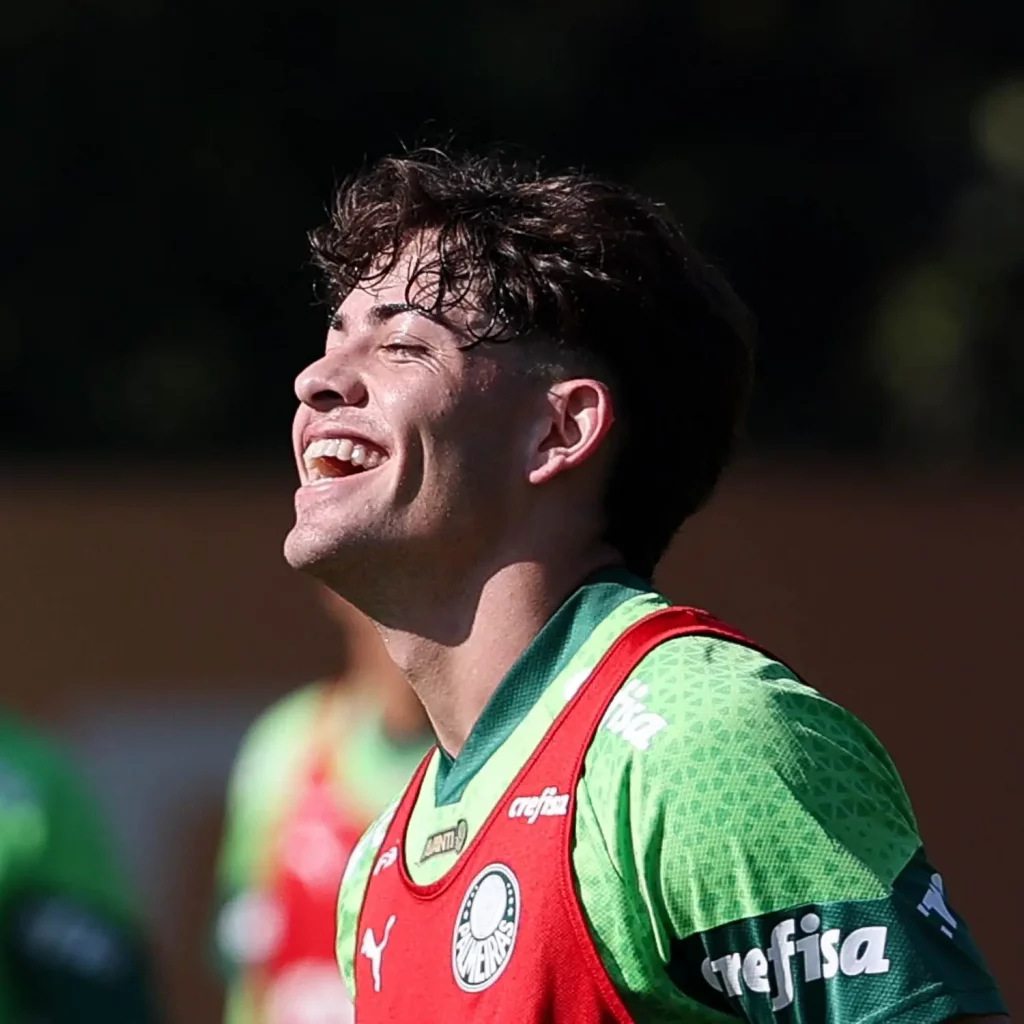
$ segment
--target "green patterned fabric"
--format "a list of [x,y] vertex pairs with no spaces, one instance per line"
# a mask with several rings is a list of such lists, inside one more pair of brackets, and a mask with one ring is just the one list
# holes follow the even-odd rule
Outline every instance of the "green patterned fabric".
[[[895,768],[879,743],[861,722],[799,681],[787,667],[750,648],[716,638],[689,636],[667,642],[643,659],[615,697],[590,745],[577,795],[573,860],[579,895],[598,953],[636,1020],[648,1022],[787,1019],[805,1022],[901,1021],[932,1024],[959,1012],[1000,1012],[1003,1004],[961,920],[943,935],[943,917],[916,909],[933,885],[910,804]],[[624,628],[669,602],[638,582],[617,576],[599,576],[559,610],[503,682],[465,748],[489,753],[463,767],[434,756],[410,821],[404,857],[414,879],[422,885],[439,879],[458,860],[456,849],[424,856],[430,836],[460,826],[469,842],[564,706]],[[365,837],[349,862],[339,907],[338,956],[347,984],[353,987],[358,915],[375,849],[383,839],[388,813]],[[835,927],[840,931],[835,973],[814,979],[815,956],[831,965]],[[785,960],[797,989],[787,1003],[785,976],[772,973]],[[534,693],[532,701],[514,700],[508,687]],[[547,686],[528,685],[545,674]]]

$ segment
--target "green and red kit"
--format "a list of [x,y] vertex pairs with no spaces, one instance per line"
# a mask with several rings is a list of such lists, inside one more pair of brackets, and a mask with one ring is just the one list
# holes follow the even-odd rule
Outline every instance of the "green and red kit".
[[904,789],[886,753],[862,723],[799,681],[792,671],[741,635],[702,612],[674,608],[639,581],[617,572],[600,575],[569,598],[502,682],[455,761],[437,750],[427,757],[403,797],[365,835],[348,863],[339,906],[338,956],[361,1023],[424,1019],[495,1022],[663,1022],[788,1021],[815,1024],[892,1021],[937,1024],[957,1015],[1005,1013],[994,982],[924,851]]

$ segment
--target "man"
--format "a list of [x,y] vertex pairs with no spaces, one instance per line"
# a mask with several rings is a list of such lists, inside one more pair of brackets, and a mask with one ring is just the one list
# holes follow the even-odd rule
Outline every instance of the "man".
[[324,354],[298,376],[294,443],[300,478],[286,556],[367,612],[427,709],[439,742],[397,804],[366,834],[347,866],[339,908],[338,955],[361,1024],[389,1021],[672,1021],[929,1022],[998,1016],[1005,1011],[994,983],[923,850],[909,803],[892,763],[867,729],[746,638],[701,612],[672,609],[647,581],[678,526],[706,501],[725,463],[747,398],[751,355],[746,313],[661,209],[624,190],[580,174],[546,176],[487,160],[424,153],[383,161],[340,189],[329,224],[313,235],[313,251],[326,276],[333,312]]
[[365,656],[380,642],[335,595],[318,587],[329,616],[344,630],[350,643],[362,653],[358,660],[364,679],[326,679],[305,686],[269,708],[249,730],[236,763],[229,794],[218,874],[221,903],[214,940],[228,984],[225,1019],[230,1024],[345,1024],[351,1020],[351,1004],[336,968],[334,930],[339,882],[346,861],[361,833],[405,785],[432,738],[420,703],[388,658]]
[[115,859],[92,798],[76,778],[74,769],[56,749],[9,715],[0,715],[0,958],[0,1021],[11,1024],[147,1024],[159,1019],[150,962],[138,911]]

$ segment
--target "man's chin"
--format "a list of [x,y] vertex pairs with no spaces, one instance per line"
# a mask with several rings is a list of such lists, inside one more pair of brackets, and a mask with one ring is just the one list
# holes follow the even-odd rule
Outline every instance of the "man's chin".
[[309,531],[297,526],[290,531],[285,540],[283,552],[285,559],[293,569],[318,576],[318,570],[323,570],[337,558],[338,542],[327,542],[325,538],[309,535]]
[[292,568],[327,583],[333,587],[350,579],[357,580],[363,573],[371,545],[367,543],[367,538],[328,536],[299,524],[292,529],[285,539],[283,551],[285,559]]

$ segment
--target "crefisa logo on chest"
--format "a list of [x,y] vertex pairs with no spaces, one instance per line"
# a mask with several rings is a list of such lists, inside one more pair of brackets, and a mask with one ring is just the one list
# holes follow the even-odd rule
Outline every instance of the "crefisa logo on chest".
[[475,993],[487,988],[497,980],[506,968],[514,950],[521,910],[520,887],[515,873],[503,863],[492,863],[479,872],[469,886],[461,904],[456,920],[452,945],[452,966],[455,980],[464,991]]

